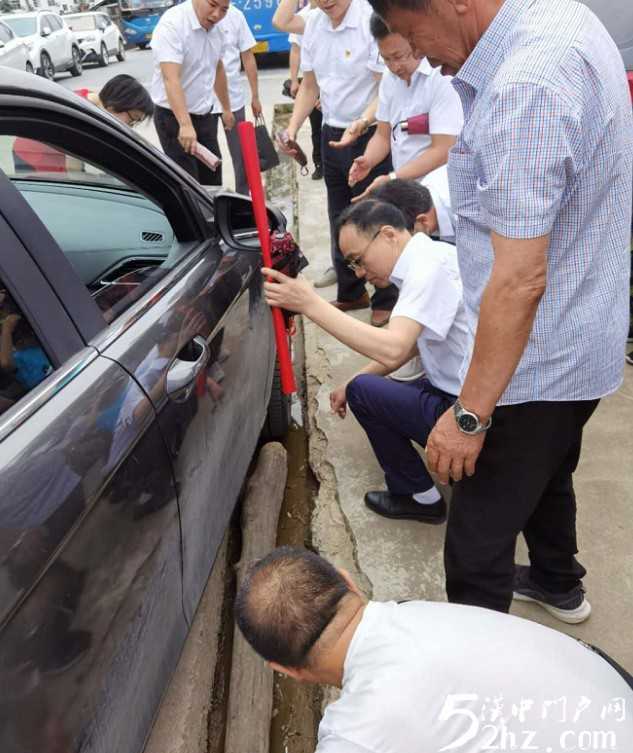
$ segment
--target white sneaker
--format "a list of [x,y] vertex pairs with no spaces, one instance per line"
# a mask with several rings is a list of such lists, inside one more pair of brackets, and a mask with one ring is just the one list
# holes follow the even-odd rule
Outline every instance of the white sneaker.
[[404,364],[400,368],[388,375],[389,378],[397,381],[406,382],[413,381],[422,377],[425,374],[420,357],[415,357]]
[[333,267],[329,267],[314,283],[315,288],[321,288],[328,287],[335,284],[337,282],[337,278],[336,273]]

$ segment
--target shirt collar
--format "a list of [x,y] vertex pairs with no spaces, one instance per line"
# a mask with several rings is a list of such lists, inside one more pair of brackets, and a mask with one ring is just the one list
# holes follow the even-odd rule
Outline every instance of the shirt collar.
[[393,269],[389,279],[394,284],[400,289],[409,275],[409,271],[414,263],[417,256],[422,250],[420,247],[426,239],[432,242],[428,237],[422,233],[415,233],[411,238],[402,251]]
[[506,56],[504,51],[507,44],[507,37],[518,23],[522,14],[537,0],[504,0],[503,4],[489,26],[464,64],[455,76],[455,80],[464,82],[476,90],[481,89],[494,75]]
[[361,10],[359,0],[352,0],[348,9],[343,19],[337,28],[333,28],[332,25],[331,19],[326,15],[329,30],[335,33],[339,32],[347,28],[357,28],[360,24],[360,16]]
[[204,29],[201,24],[193,7],[193,3],[190,1],[186,3],[185,9],[185,13],[189,21],[192,30]]
[[414,72],[413,76],[420,74],[426,76],[430,76],[433,70],[431,65],[426,57],[423,57],[420,61],[418,66]]

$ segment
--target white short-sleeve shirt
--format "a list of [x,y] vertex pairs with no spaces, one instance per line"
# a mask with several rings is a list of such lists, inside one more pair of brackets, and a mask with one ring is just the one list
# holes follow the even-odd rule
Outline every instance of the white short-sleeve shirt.
[[329,17],[320,8],[308,14],[301,47],[302,60],[301,64],[304,72],[313,71],[320,89],[320,98],[324,122],[333,127],[344,128],[360,117],[377,92],[378,84],[374,76],[384,71],[376,43],[370,32],[369,21],[372,11],[366,0],[352,0],[344,19],[337,28],[333,28]]
[[[227,77],[231,107],[233,112],[240,110],[245,104],[244,80],[241,71],[241,53],[248,51],[256,45],[256,41],[242,11],[238,9],[235,5],[231,4],[225,17],[218,25],[218,29],[222,32],[224,41],[224,54],[222,59]],[[215,96],[213,108],[215,112],[221,111],[221,105]]]
[[317,753],[476,753],[526,750],[555,753],[570,751],[605,751],[629,753],[633,750],[633,692],[617,671],[601,656],[572,637],[531,621],[486,609],[456,604],[413,601],[400,604],[369,602],[353,636],[345,658],[341,697],[327,707],[319,727]]
[[399,296],[390,318],[404,317],[417,322],[423,327],[417,343],[422,363],[431,384],[449,394],[457,396],[461,390],[460,373],[468,349],[468,327],[462,299],[462,285],[458,266],[456,248],[449,244],[434,240],[422,233],[416,233],[410,240],[396,263],[389,280],[399,288]]
[[419,155],[432,144],[430,135],[409,135],[396,126],[413,115],[429,114],[429,134],[459,135],[463,126],[463,113],[461,101],[451,82],[451,77],[443,76],[439,68],[433,68],[425,57],[423,58],[412,76],[409,84],[388,70],[382,78],[379,93],[379,104],[376,116],[377,120],[389,123],[392,130],[391,151],[395,171]]
[[223,36],[218,24],[207,31],[202,27],[193,8],[191,0],[172,7],[164,13],[154,31],[151,45],[153,53],[154,70],[150,90],[153,102],[159,106],[170,109],[160,65],[166,61],[181,64],[181,83],[185,95],[188,111],[192,114],[203,115],[209,113],[212,109],[215,97],[214,88],[217,66],[223,56],[224,48]]
[[456,234],[455,231],[455,217],[453,212],[451,203],[447,165],[443,165],[427,174],[420,182],[429,190],[437,214],[438,222],[438,235],[440,240],[454,243]]
[[[299,47],[302,47],[303,34],[294,33],[290,33],[288,36],[289,44],[295,44]],[[308,3],[296,14],[304,19],[304,25],[307,21],[308,14],[313,10],[317,10],[316,8],[312,8]]]

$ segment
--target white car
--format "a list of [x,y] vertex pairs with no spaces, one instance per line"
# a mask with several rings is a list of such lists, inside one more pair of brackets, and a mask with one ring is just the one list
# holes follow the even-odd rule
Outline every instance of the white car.
[[106,13],[87,12],[83,13],[65,15],[64,20],[73,33],[74,38],[82,53],[82,62],[96,62],[102,67],[108,66],[110,55],[115,55],[119,61],[123,61],[125,57],[125,42],[119,29]]
[[34,69],[29,57],[29,52],[25,43],[19,38],[15,34],[10,27],[0,21],[0,66],[5,66],[33,73]]
[[13,13],[1,16],[0,19],[27,45],[29,53],[29,59],[34,70],[40,75],[50,80],[54,79],[56,73],[69,70],[73,76],[80,76],[82,72],[81,53],[72,33],[58,14],[48,11],[38,12]]

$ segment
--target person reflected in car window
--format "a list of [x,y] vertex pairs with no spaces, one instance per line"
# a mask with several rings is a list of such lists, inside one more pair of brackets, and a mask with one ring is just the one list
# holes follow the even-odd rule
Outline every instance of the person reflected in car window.
[[[132,128],[153,117],[154,105],[149,93],[141,83],[133,77],[126,74],[120,74],[109,80],[99,92],[84,88],[74,92],[108,113],[124,124]],[[83,172],[84,162],[44,143],[23,137],[17,137],[13,146],[13,158],[16,172],[41,172],[52,173]]]

